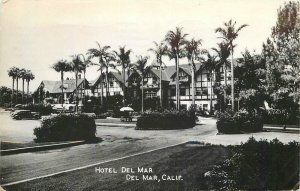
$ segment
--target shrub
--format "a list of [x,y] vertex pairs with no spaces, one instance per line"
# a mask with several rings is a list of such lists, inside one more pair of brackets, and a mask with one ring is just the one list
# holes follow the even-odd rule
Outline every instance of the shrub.
[[137,120],[136,129],[145,130],[155,130],[153,129],[160,130],[183,129],[191,128],[195,126],[196,119],[197,119],[194,113],[194,111],[165,111],[161,113],[159,112],[153,112],[143,113]]
[[259,112],[250,113],[247,111],[242,109],[234,114],[232,111],[219,112],[217,115],[218,120],[217,121],[217,128],[219,133],[231,134],[243,132],[253,132],[262,131],[263,127],[262,117],[257,113]]
[[34,134],[36,137],[35,142],[46,142],[65,141],[69,141],[82,140],[91,141],[95,140],[96,126],[95,122],[93,118],[83,114],[58,114],[60,115],[52,116],[48,117],[42,120],[41,126],[34,129]]
[[297,184],[299,172],[299,144],[295,142],[292,142],[286,145],[275,139],[269,142],[265,140],[257,141],[252,137],[244,144],[237,146],[231,147],[231,157],[219,165],[217,165],[209,172],[205,173],[205,177],[207,182],[207,189],[212,190],[290,190]]
[[293,125],[297,124],[297,115],[296,113],[288,112],[287,110],[283,109],[269,109],[263,113],[263,119],[264,123],[269,124],[286,125]]

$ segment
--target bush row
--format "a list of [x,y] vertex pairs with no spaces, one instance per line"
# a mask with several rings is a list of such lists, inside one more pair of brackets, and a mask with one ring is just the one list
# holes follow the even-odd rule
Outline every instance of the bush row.
[[[297,112],[292,113],[287,111],[288,110],[278,109],[269,109],[263,113],[263,117],[264,123],[269,124],[286,125],[293,125],[297,124],[298,121],[297,116]],[[299,116],[299,113],[298,114]]]
[[230,111],[221,112],[217,114],[217,128],[219,133],[231,134],[235,133],[246,132],[253,132],[262,131],[263,127],[263,121],[261,116],[258,112],[250,113],[248,111],[244,110],[237,111],[239,112],[234,113]]
[[286,145],[275,139],[269,142],[265,140],[257,141],[252,137],[244,144],[237,146],[231,147],[231,156],[221,164],[215,166],[212,170],[205,173],[205,177],[208,190],[290,190],[294,188],[299,179],[299,144],[295,142],[292,142]]
[[41,126],[34,129],[34,134],[36,137],[35,142],[46,142],[67,141],[73,141],[82,140],[91,141],[95,140],[96,128],[95,120],[87,115],[81,114],[60,114],[55,116],[51,116],[43,119],[41,123]]
[[165,111],[161,113],[159,112],[153,112],[143,113],[137,120],[136,129],[145,130],[162,130],[181,129],[185,129],[194,127],[196,122],[197,118],[194,112],[195,111]]

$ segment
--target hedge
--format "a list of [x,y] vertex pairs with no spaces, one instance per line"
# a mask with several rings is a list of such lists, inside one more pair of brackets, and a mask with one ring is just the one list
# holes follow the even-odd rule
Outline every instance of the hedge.
[[74,141],[81,140],[92,141],[96,140],[96,126],[95,122],[93,118],[83,114],[60,114],[55,116],[51,116],[43,119],[41,123],[41,126],[34,129],[34,134],[36,137],[35,142],[46,142],[67,141]]
[[159,112],[155,112],[143,113],[137,120],[136,129],[143,130],[164,130],[181,129],[185,129],[194,127],[196,122],[197,117],[196,117],[194,112],[190,111],[165,111],[161,113]]
[[299,179],[299,143],[291,142],[288,144],[284,144],[275,139],[269,142],[265,140],[256,141],[252,136],[247,142],[241,145],[228,147],[231,149],[230,157],[220,164],[216,165],[213,169],[205,173],[206,184],[207,184],[206,190],[290,190],[294,189]]
[[235,114],[230,111],[226,111],[221,113],[216,114],[218,119],[217,122],[217,128],[219,133],[230,134],[245,132],[255,132],[262,131],[263,127],[263,121],[261,115],[257,112],[253,113],[249,113],[249,112],[245,110],[241,110],[235,113]]

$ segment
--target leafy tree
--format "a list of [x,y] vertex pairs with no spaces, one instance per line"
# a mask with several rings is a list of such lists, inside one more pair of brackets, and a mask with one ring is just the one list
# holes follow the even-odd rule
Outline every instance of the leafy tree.
[[261,105],[262,107],[265,97],[264,83],[265,79],[265,72],[264,63],[260,55],[251,54],[247,49],[242,53],[242,58],[237,60],[238,66],[236,66],[235,71],[237,79],[235,86],[236,86],[236,91],[239,95],[237,99],[243,102],[238,101],[238,109],[240,105],[245,108],[249,111],[257,110]]
[[11,98],[12,90],[9,88],[5,86],[0,86],[0,106],[2,107],[4,107],[2,106],[7,107],[11,100]]
[[285,3],[284,6],[278,9],[277,20],[276,25],[272,29],[271,37],[263,44],[262,57],[265,61],[266,73],[266,90],[270,95],[270,101],[273,108],[280,109],[286,109],[295,115],[297,115],[297,108],[299,107],[299,103],[300,67],[300,20],[299,16],[300,12],[300,8],[299,2],[292,2]]

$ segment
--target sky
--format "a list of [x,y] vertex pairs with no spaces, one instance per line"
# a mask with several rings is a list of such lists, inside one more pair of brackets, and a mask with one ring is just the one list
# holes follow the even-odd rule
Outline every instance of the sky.
[[[155,57],[147,50],[154,46],[153,41],[161,42],[169,30],[173,30],[177,27],[183,27],[183,32],[188,34],[187,39],[195,38],[203,40],[202,48],[209,49],[216,46],[220,40],[215,32],[216,27],[220,27],[230,19],[237,21],[237,25],[248,24],[249,26],[243,29],[236,41],[237,46],[233,57],[239,57],[242,51],[246,49],[260,53],[262,45],[270,35],[272,26],[276,24],[277,9],[284,4],[284,0],[255,0],[249,1],[241,0],[135,0],[15,0],[0,0],[0,47],[0,86],[6,86],[11,87],[12,79],[8,77],[7,70],[13,66],[29,69],[35,74],[35,79],[31,82],[30,90],[34,91],[42,80],[60,80],[60,74],[49,67],[61,59],[71,60],[71,55],[85,53],[91,48],[97,48],[96,40],[102,45],[110,45],[112,50],[117,50],[120,45],[132,50],[131,61],[135,61],[137,55],[150,56],[150,63]],[[99,74],[96,67],[90,67],[87,71],[87,80],[94,80]],[[163,61],[169,64],[175,62],[166,57]],[[70,73],[65,75],[74,78],[74,74]],[[183,60],[179,63],[184,64],[187,60]]]

